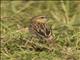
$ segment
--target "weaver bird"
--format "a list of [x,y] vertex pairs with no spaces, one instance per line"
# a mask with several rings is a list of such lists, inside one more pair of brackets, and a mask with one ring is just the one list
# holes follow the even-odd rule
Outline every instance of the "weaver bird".
[[41,38],[41,39],[45,41],[49,44],[51,44],[53,41],[52,31],[51,28],[47,23],[48,20],[46,16],[38,16],[34,17],[31,19],[31,23],[29,28],[31,33],[34,35],[36,35],[36,36]]

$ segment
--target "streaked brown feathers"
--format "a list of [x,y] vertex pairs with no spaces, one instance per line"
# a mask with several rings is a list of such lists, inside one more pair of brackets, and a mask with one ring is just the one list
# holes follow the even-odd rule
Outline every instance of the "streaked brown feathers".
[[[31,23],[29,29],[30,27],[30,32],[35,35],[42,39],[47,41],[48,42],[52,42],[53,38],[52,33],[50,26],[48,26],[47,22],[46,24],[47,20],[45,17],[46,16],[38,16],[34,18],[33,19]],[[43,22],[41,22],[42,20]],[[37,22],[37,20],[38,20],[38,21]],[[45,21],[43,21],[43,20],[44,20]]]

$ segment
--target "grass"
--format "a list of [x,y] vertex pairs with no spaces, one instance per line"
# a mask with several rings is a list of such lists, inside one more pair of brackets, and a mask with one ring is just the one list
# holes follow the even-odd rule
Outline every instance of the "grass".
[[[1,60],[80,60],[80,1],[10,1],[6,0],[8,1],[1,1],[1,14],[0,18],[1,17],[0,21],[1,27],[0,31],[1,35],[1,36],[0,40],[1,38],[0,44],[1,42],[1,49],[0,47],[1,53]],[[48,23],[51,27],[52,25],[52,32],[54,36],[56,43],[58,46],[59,47],[54,47],[54,50],[50,52],[48,52],[47,48],[49,47],[45,44],[40,43],[38,38],[35,38],[31,39],[32,35],[28,30],[28,26],[30,21],[30,18],[34,17],[32,16],[36,16],[38,15],[45,15],[49,17],[49,19]],[[42,51],[38,51],[36,50],[38,47],[42,49]],[[33,46],[35,47],[32,47]],[[43,49],[44,48],[46,49]]]

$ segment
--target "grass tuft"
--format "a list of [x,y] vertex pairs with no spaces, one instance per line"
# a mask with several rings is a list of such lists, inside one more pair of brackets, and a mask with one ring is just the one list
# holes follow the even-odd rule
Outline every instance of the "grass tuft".
[[[1,27],[0,31],[1,35],[0,39],[1,39],[0,43],[1,43],[0,49],[1,55],[1,60],[80,60],[80,2],[78,1],[62,1],[64,0],[58,1],[24,1],[20,0],[22,1],[1,1],[1,14],[0,19],[1,17],[0,21]],[[30,20],[31,17],[36,16],[38,15],[44,15],[49,17],[49,19],[48,24],[52,26],[52,32],[54,36],[56,43],[57,47],[54,47],[52,52],[48,51],[48,49],[50,49],[46,44],[45,42],[45,44],[41,43],[40,42],[38,38],[32,37],[32,33],[31,35],[28,29],[29,24]]]

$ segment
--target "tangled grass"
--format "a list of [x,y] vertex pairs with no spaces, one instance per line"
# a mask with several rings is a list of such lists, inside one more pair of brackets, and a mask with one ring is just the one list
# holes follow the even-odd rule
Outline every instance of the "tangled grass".
[[[1,36],[0,40],[1,38],[0,44],[1,42],[1,60],[80,60],[80,1],[61,1],[63,0],[59,1],[10,1],[6,0],[8,1],[1,1],[1,18],[0,20],[1,28],[0,30]],[[55,37],[54,37],[56,41],[56,44],[60,47],[54,47],[54,50],[50,52],[47,51],[48,46],[47,48],[46,44],[41,44],[39,41],[38,43],[39,39],[33,37],[33,39],[31,39],[31,35],[32,36],[28,30],[28,26],[30,21],[30,18],[34,16],[38,16],[36,15],[45,15],[49,17],[49,21],[48,22],[50,26],[51,24],[52,28],[52,32]],[[45,48],[47,49],[42,49],[42,51],[38,51],[35,49],[39,47],[40,48]],[[31,47],[34,46],[35,46],[35,48]]]

